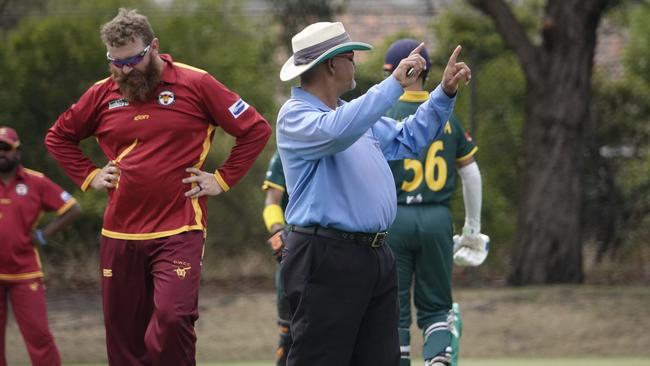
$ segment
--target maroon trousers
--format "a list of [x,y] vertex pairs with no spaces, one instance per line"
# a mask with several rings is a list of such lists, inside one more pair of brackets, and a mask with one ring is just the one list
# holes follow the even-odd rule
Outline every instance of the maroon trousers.
[[45,290],[42,279],[38,278],[27,282],[14,283],[0,281],[0,366],[6,366],[5,339],[7,316],[7,303],[11,300],[11,305],[16,321],[25,341],[32,365],[37,366],[57,366],[61,365],[60,357],[52,335],[49,330],[47,316],[45,296]]
[[109,365],[114,366],[185,366],[195,365],[195,350],[196,338],[193,325],[198,318],[198,298],[201,262],[204,240],[203,231],[191,231],[180,234],[151,240],[124,240],[101,237],[100,266],[102,273],[102,286],[103,308]]

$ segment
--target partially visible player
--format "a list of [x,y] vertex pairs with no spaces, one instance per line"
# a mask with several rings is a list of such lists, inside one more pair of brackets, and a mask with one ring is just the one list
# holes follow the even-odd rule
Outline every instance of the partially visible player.
[[[284,212],[288,201],[282,164],[279,156],[276,150],[271,158],[262,187],[263,190],[266,191],[265,206],[263,213],[263,218],[267,229],[271,235],[267,242],[271,249],[276,260],[280,263],[282,248],[284,247],[283,230],[285,225]],[[290,332],[290,319],[291,315],[288,301],[284,293],[280,276],[280,268],[278,267],[275,278],[277,297],[278,324],[280,328],[280,336],[276,353],[276,362],[277,366],[286,366],[288,352],[292,343],[292,338]]]
[[[449,206],[455,187],[456,169],[462,180],[466,217],[462,247],[469,238],[474,241],[480,232],[481,180],[479,169],[473,157],[477,149],[468,133],[467,134],[453,114],[444,125],[441,134],[415,159],[407,159],[389,162],[395,179],[398,204],[396,220],[389,230],[388,242],[396,257],[398,267],[400,310],[399,332],[401,356],[400,366],[410,366],[411,287],[414,279],[414,301],[417,312],[417,323],[424,336],[423,356],[426,365],[457,365],[458,341],[460,334],[460,314],[457,304],[453,304],[451,283],[452,267],[454,257],[453,224]],[[429,93],[422,88],[431,65],[427,50],[423,48],[419,53],[426,61],[427,67],[417,82],[407,87],[397,103],[387,112],[387,116],[399,121],[415,113],[419,105],[429,99]],[[390,46],[385,57],[384,71],[392,73],[402,59],[406,58],[421,43],[411,39],[400,39]],[[459,256],[456,261],[463,261],[465,257]],[[474,255],[476,251],[472,248],[469,255]]]
[[[41,173],[23,167],[20,162],[22,153],[19,137],[15,130],[4,126],[0,126],[0,366],[6,366],[5,347],[5,332],[8,308],[6,304],[10,303],[17,323],[25,342],[33,366],[56,366],[61,365],[60,357],[53,337],[48,326],[44,284],[38,246],[47,244],[47,240],[59,231],[69,225],[80,213],[80,208],[73,197]],[[39,220],[43,212],[55,212],[58,217],[41,229],[36,228]]]

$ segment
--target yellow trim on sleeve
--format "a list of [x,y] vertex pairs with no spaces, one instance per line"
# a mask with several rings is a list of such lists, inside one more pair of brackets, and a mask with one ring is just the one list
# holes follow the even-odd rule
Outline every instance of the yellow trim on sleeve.
[[229,185],[225,182],[218,171],[215,171],[214,176],[217,182],[224,192],[228,191],[230,189]]
[[0,274],[0,280],[21,280],[28,279],[41,278],[43,277],[43,273],[42,271],[38,271],[36,272],[32,272],[20,274]]
[[267,229],[270,233],[274,224],[278,224],[285,225],[284,214],[282,208],[277,204],[270,204],[265,207],[263,211],[263,218]]
[[40,172],[27,168],[23,168],[25,172],[31,175],[33,175],[39,177],[44,177],[44,174]]
[[147,240],[170,236],[189,231],[198,230],[204,230],[204,227],[201,225],[187,225],[176,229],[165,231],[156,232],[148,233],[124,233],[112,231],[103,228],[101,232],[102,235],[110,238],[128,240]]
[[267,190],[270,188],[276,189],[280,191],[285,192],[285,187],[282,186],[276,183],[266,180],[263,182],[262,189],[262,190],[266,191]]
[[[201,154],[200,154],[198,162],[193,167],[199,170],[204,163],[209,151],[211,144],[211,139],[213,132],[216,128],[213,124],[208,124],[206,135],[203,141]],[[192,227],[199,227],[204,231],[204,235],[208,235],[202,223],[202,218],[203,214],[197,197],[191,199],[191,203],[194,210],[195,216],[195,225]],[[196,183],[192,183],[192,188],[196,187]]]
[[62,207],[57,210],[56,214],[59,216],[63,215],[65,213],[73,206],[78,202],[73,198],[70,198]]
[[427,91],[405,91],[399,99],[399,101],[406,102],[422,102],[426,101],[429,97],[429,92]]
[[94,178],[101,170],[102,169],[97,168],[89,174],[84,181],[80,187],[82,191],[86,191]]
[[469,159],[470,158],[477,152],[478,148],[476,145],[469,153],[461,157],[456,159],[456,163],[462,163]]
[[189,69],[195,71],[202,73],[207,73],[207,71],[194,67],[193,66],[178,62],[173,62],[173,65],[176,66],[183,68]]
[[111,78],[109,77],[102,79],[94,83],[94,85],[100,84],[105,82],[109,80]]

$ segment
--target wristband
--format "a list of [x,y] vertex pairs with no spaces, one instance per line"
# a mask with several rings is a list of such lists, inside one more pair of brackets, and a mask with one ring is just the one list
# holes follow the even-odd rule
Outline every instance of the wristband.
[[285,222],[284,221],[284,216],[282,208],[277,204],[270,204],[265,207],[263,213],[263,218],[267,229],[270,233],[274,224],[279,224],[284,226]]

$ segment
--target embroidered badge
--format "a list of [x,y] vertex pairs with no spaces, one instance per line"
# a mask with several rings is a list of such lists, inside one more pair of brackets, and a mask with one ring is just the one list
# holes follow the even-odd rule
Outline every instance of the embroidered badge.
[[158,101],[160,105],[168,106],[173,104],[175,101],[175,96],[173,92],[169,91],[163,91],[159,94],[158,99]]
[[16,193],[20,196],[25,196],[28,192],[28,186],[22,183],[18,183],[20,184],[17,184],[15,189]]
[[244,101],[240,98],[233,104],[229,107],[229,111],[230,111],[234,118],[238,118],[242,113],[248,109],[249,105]]
[[123,98],[119,99],[113,100],[108,103],[108,108],[109,110],[115,108],[128,106],[129,104],[127,99],[126,98]]
[[103,278],[104,277],[111,277],[113,276],[112,269],[108,269],[104,268],[102,271]]
[[187,273],[191,268],[191,264],[187,262],[177,260],[173,260],[173,264],[177,266],[173,270],[180,279],[184,279],[186,277]]

